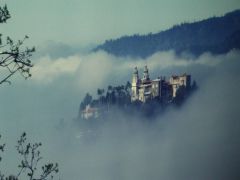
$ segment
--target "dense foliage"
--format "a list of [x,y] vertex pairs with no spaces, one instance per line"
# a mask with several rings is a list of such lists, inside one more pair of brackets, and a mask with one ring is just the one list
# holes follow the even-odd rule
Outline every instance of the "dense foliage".
[[104,89],[99,89],[97,90],[97,94],[98,98],[97,99],[93,99],[91,95],[88,92],[80,105],[80,110],[83,110],[87,105],[91,105],[93,107],[107,107],[114,106],[123,107],[129,104],[130,104],[131,100],[130,91],[131,93],[131,85],[128,81],[126,84],[127,85],[122,85],[114,87],[115,86],[108,86],[106,93]]
[[124,114],[133,115],[135,114],[149,118],[153,117],[161,112],[163,112],[165,108],[171,106],[180,107],[191,94],[197,89],[197,85],[195,81],[194,81],[189,89],[185,88],[185,86],[181,86],[177,91],[176,97],[171,99],[171,101],[164,101],[159,97],[152,98],[143,103],[143,102],[137,100],[132,102],[131,99],[131,86],[130,82],[127,82],[126,85],[115,86],[108,86],[107,90],[103,89],[97,89],[97,98],[95,99],[88,92],[85,96],[83,100],[80,104],[79,113],[79,118],[81,118],[81,114],[86,108],[88,105],[92,108],[97,108],[99,113],[99,118],[103,117],[105,119],[113,114],[117,111],[122,111]]
[[95,51],[99,50],[103,50],[111,54],[118,56],[125,56],[140,57],[145,58],[159,51],[163,51],[174,50],[178,56],[185,52],[198,56],[205,52],[210,52],[214,54],[220,54],[225,53],[235,48],[240,50],[240,10],[236,10],[236,11],[229,13],[222,17],[214,17],[204,20],[198,22],[190,23],[183,23],[179,25],[176,25],[169,29],[155,34],[141,35],[125,36],[118,39],[112,40],[108,40],[103,44],[94,49]]

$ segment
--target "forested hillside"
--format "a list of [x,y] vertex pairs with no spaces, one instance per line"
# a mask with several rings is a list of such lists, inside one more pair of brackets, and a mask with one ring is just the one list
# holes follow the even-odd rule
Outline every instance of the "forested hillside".
[[163,51],[174,50],[178,56],[185,52],[198,56],[205,52],[210,52],[214,54],[220,54],[225,53],[233,49],[240,49],[240,10],[236,10],[221,17],[214,17],[204,20],[198,22],[190,23],[183,23],[179,25],[176,25],[169,29],[155,34],[140,35],[126,36],[121,37],[118,39],[113,39],[105,41],[102,45],[97,46],[93,51],[103,50],[111,54],[118,56],[126,56],[146,58],[159,51]]

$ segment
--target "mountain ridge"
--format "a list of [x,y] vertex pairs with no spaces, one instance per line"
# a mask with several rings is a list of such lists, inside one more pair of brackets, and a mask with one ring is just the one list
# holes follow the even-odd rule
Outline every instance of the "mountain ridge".
[[157,52],[174,50],[178,56],[186,52],[195,55],[196,57],[206,52],[210,52],[214,54],[219,54],[226,53],[232,49],[240,49],[240,39],[239,35],[240,29],[240,10],[236,10],[231,12],[227,13],[223,16],[217,17],[213,17],[199,21],[191,23],[184,23],[177,25],[175,25],[171,28],[167,30],[161,31],[157,33],[150,33],[146,35],[140,35],[136,34],[131,36],[123,36],[119,38],[115,39],[106,40],[103,44],[98,45],[93,51],[97,51],[102,50],[107,52],[116,56],[126,56],[135,57],[146,58],[152,55]]

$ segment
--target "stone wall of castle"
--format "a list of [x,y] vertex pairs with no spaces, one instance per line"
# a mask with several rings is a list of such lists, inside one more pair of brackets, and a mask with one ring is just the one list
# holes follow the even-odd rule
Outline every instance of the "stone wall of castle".
[[191,81],[191,76],[186,74],[185,74],[178,76],[171,76],[168,82],[167,80],[166,82],[165,78],[159,78],[152,80],[149,78],[148,69],[146,65],[144,68],[143,78],[141,79],[139,78],[137,66],[135,69],[133,74],[132,85],[132,89],[131,100],[134,101],[138,100],[142,102],[146,102],[148,99],[152,99],[157,98],[161,99],[164,101],[169,101],[176,97],[178,89],[181,87],[183,87],[187,89],[190,87]]

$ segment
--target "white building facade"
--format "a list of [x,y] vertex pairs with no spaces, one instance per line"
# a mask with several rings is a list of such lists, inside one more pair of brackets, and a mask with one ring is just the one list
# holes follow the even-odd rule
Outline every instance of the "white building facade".
[[186,74],[184,74],[180,76],[171,76],[170,80],[168,81],[165,80],[165,77],[158,77],[157,79],[151,80],[149,76],[149,72],[147,66],[144,67],[143,77],[141,80],[139,77],[138,70],[136,66],[133,73],[132,82],[131,102],[137,101],[146,102],[147,100],[157,98],[163,101],[170,101],[174,98],[176,97],[178,89],[182,87],[186,89],[190,87],[191,83],[191,76]]

